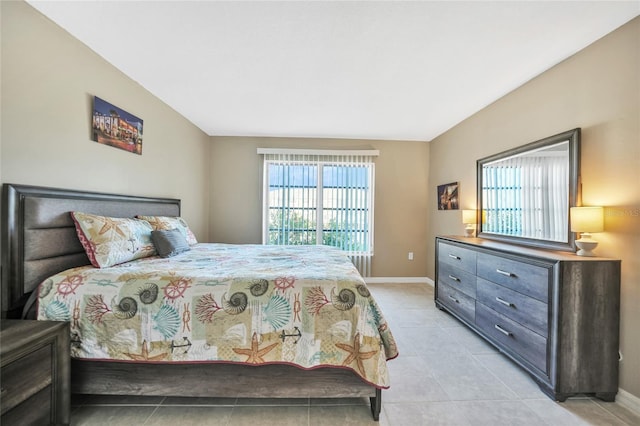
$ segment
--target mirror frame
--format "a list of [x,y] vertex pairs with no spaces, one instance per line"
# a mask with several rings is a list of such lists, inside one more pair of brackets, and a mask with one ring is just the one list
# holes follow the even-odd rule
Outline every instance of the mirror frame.
[[[573,207],[577,205],[579,195],[580,175],[580,151],[581,129],[577,128],[512,149],[477,160],[477,203],[478,217],[482,216],[483,171],[484,164],[498,160],[559,143],[565,141],[569,141],[569,175],[568,208]],[[569,214],[569,209],[567,209],[567,241],[555,241],[484,232],[482,228],[482,221],[477,219],[477,237],[482,238],[552,250],[571,251],[576,251],[575,239],[576,235],[571,230]]]

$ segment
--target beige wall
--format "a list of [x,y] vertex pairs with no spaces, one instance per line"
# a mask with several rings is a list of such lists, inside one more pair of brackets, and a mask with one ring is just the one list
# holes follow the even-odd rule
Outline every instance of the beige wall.
[[[429,188],[432,193],[438,183],[460,181],[462,206],[472,208],[475,204],[475,161],[480,158],[577,127],[582,127],[582,163],[583,205],[606,205],[605,233],[597,234],[599,255],[622,259],[621,350],[625,359],[621,362],[620,388],[640,398],[640,238],[640,17],[627,24],[461,123],[431,142]],[[438,234],[461,234],[460,212],[438,211],[433,197],[429,195],[429,242]],[[434,277],[434,248],[430,242],[428,276]]]
[[[3,2],[1,6],[1,150],[0,180],[5,182],[138,195],[181,198],[182,212],[199,239],[208,240],[208,164],[210,138],[135,82],[128,78],[85,46],[24,2]],[[144,120],[144,142],[141,156],[90,141],[92,102],[94,94],[122,108]]]
[[[261,243],[262,185],[261,167],[262,159],[257,153],[257,147],[267,148],[272,147],[317,149],[337,148],[350,149],[378,149],[381,155],[376,159],[374,238],[375,252],[372,264],[372,277],[426,277],[427,252],[426,243],[427,184],[429,153],[429,144],[421,142],[391,141],[368,141],[321,139],[297,139],[234,137],[214,137],[211,154],[211,204],[210,233],[212,241],[231,243]],[[414,261],[407,260],[407,253],[414,252]]]

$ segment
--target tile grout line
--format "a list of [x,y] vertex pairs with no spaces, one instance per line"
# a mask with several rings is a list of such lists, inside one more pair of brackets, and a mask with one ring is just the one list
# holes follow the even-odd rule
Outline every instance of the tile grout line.
[[629,425],[626,420],[621,417],[612,411],[608,409],[603,405],[599,403],[592,398],[589,398],[590,402],[592,403],[608,414],[619,420],[626,425]]
[[150,415],[145,420],[143,424],[143,426],[151,423],[148,423],[159,409],[160,409],[161,405],[159,404],[157,405],[156,405],[154,409]]

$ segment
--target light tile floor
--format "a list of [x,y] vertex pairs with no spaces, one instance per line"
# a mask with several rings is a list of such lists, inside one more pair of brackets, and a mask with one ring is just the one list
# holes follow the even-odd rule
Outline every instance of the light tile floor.
[[[546,397],[526,373],[449,315],[434,307],[432,286],[424,284],[391,284],[371,284],[370,288],[386,317],[398,344],[401,356],[389,362],[391,389],[382,392],[383,407],[379,422],[381,426],[444,425],[612,425],[640,425],[640,416],[617,403],[606,403],[586,396],[570,398],[565,403],[557,403]],[[225,398],[131,397],[74,395],[72,399],[71,425],[253,425],[309,425],[374,425],[367,399],[328,400],[318,399],[247,399]]]

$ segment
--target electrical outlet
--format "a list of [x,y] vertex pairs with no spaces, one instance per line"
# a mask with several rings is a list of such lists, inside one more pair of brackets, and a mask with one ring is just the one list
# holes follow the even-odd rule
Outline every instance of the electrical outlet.
[[410,261],[414,259],[414,255],[413,252],[409,252],[408,255],[408,260],[410,260]]

